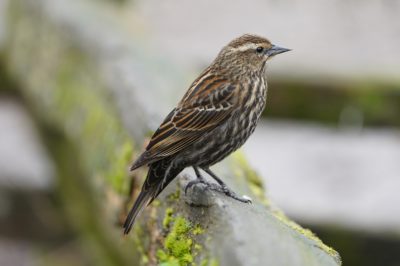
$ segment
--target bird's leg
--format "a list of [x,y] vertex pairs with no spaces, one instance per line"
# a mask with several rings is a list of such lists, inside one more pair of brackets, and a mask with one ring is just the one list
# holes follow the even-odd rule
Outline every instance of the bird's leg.
[[187,191],[187,190],[194,185],[199,183],[208,184],[204,178],[201,174],[197,166],[193,166],[193,168],[195,172],[197,179],[189,182],[186,186],[185,189],[185,195]]
[[220,186],[218,187],[213,187],[215,186],[210,187],[210,189],[223,193],[227,196],[244,203],[250,203],[253,201],[248,197],[241,197],[239,196],[232,190],[217,176],[208,168],[202,168],[205,172],[209,174]]

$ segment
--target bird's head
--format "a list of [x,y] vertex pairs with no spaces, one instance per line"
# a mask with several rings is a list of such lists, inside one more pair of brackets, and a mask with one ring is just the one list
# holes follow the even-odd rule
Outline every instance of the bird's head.
[[237,70],[242,69],[242,71],[260,72],[264,70],[267,61],[278,54],[290,51],[290,49],[280,47],[272,44],[268,39],[254,35],[246,34],[233,40],[226,46],[222,49],[216,60],[216,63],[223,68],[233,68]]

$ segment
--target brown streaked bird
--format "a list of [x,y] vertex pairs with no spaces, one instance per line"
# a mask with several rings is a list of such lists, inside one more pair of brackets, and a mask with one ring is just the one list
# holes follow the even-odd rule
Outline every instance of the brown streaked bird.
[[[186,167],[193,167],[197,180],[190,182],[185,189],[197,183],[204,183],[212,189],[217,190],[232,198],[244,202],[250,202],[248,198],[240,197],[226,186],[222,180],[210,170],[210,166],[214,165],[242,146],[254,130],[266,103],[267,89],[265,71],[268,60],[278,54],[289,51],[289,49],[279,47],[262,37],[246,34],[232,41],[222,49],[216,58],[191,85],[179,103],[168,115],[153,135],[146,149],[132,165],[131,171],[145,165],[149,166],[147,177],[140,193],[126,219],[124,226],[124,233],[128,234],[132,227],[138,214],[159,195],[164,188]],[[200,168],[218,182],[217,188],[206,182],[200,172]]]

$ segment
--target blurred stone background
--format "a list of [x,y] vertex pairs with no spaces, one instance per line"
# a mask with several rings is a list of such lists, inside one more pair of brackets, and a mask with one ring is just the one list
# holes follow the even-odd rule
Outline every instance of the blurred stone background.
[[[166,61],[153,73],[145,74],[158,76],[175,74],[183,78],[179,89],[183,92],[194,77],[207,65],[226,42],[242,33],[255,33],[269,38],[275,43],[294,50],[273,60],[268,69],[270,91],[264,120],[244,148],[249,161],[264,177],[268,196],[290,217],[316,232],[324,241],[339,251],[346,265],[400,265],[400,200],[398,190],[400,186],[400,56],[398,49],[400,45],[400,2],[391,0],[355,1],[280,0],[276,1],[207,1],[189,2],[181,0],[155,1],[110,1],[110,7],[136,39],[140,39],[147,54],[161,55]],[[35,258],[28,240],[34,237],[42,241],[53,238],[20,229],[30,215],[13,217],[14,209],[25,211],[26,207],[20,198],[29,191],[35,200],[31,205],[58,204],[42,197],[51,186],[54,168],[39,139],[29,113],[18,99],[4,95],[0,100],[0,265],[35,265]],[[0,48],[6,30],[7,0],[0,0]],[[52,230],[62,235],[63,226],[49,225]],[[166,89],[161,96],[179,99],[179,95],[169,95]],[[165,72],[169,62],[177,68]],[[164,103],[159,104],[167,111],[171,107]],[[111,56],[119,58],[116,50]],[[8,84],[0,82],[2,89]]]

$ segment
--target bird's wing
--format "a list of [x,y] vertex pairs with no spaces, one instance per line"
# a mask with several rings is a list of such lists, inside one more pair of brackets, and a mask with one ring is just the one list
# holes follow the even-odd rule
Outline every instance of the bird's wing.
[[206,133],[209,132],[219,125],[229,117],[235,108],[235,103],[237,99],[236,95],[239,89],[237,84],[233,84],[224,79],[219,79],[211,75],[207,75],[200,79],[196,80],[185,95],[180,103],[166,118],[154,134],[144,153],[138,158],[131,168],[133,170],[139,167],[159,160],[166,157],[173,155],[189,146]]

